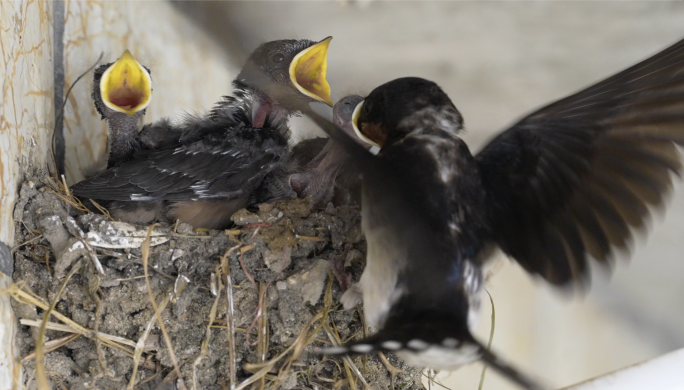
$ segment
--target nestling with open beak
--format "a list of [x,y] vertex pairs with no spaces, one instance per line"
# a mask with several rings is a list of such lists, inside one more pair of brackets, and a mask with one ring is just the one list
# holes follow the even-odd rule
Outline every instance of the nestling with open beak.
[[142,129],[142,121],[147,107],[151,101],[152,93],[152,82],[149,69],[141,65],[127,49],[122,56],[114,63],[102,65],[94,71],[94,84],[92,96],[96,110],[108,124],[108,149],[109,153],[107,168],[110,168],[131,158],[134,152],[141,149],[139,134]]
[[[329,139],[322,151],[304,167],[303,171],[294,175],[290,179],[291,184],[300,196],[311,196],[316,204],[323,206],[334,199],[336,205],[348,204],[352,202],[352,193],[360,188],[359,174],[346,169],[349,156],[342,145],[333,139]],[[333,108],[333,123],[350,135],[365,147],[369,147],[364,142],[356,137],[352,124],[352,117],[355,107],[364,99],[359,95],[350,95],[339,100]]]
[[[287,124],[288,118],[296,112],[293,105],[286,101],[280,101],[272,85],[280,85],[297,97],[299,102],[322,102],[332,106],[329,86],[326,80],[327,56],[330,37],[318,42],[303,40],[283,40],[264,43],[253,52],[234,81],[234,95],[223,99],[206,116],[189,118],[179,125],[172,125],[167,119],[145,126],[139,135],[140,151],[133,147],[132,156],[119,160],[111,157],[130,154],[120,153],[110,157],[111,168],[73,186],[71,191],[78,196],[103,201],[112,201],[107,206],[115,218],[133,223],[145,224],[159,219],[180,220],[196,227],[209,228],[222,228],[230,225],[230,218],[235,211],[247,205],[251,194],[259,186],[266,175],[287,162],[289,130]],[[106,91],[123,87],[111,78],[119,73],[108,70],[103,73],[100,85],[114,85]],[[118,69],[120,60],[109,69]],[[125,105],[128,101],[113,99]]]
[[[677,146],[684,143],[684,40],[649,59],[599,83],[530,114],[496,137],[474,157],[460,137],[464,120],[447,95],[435,83],[419,78],[400,78],[376,88],[358,107],[355,129],[365,139],[381,148],[378,156],[372,156],[348,139],[343,143],[363,175],[362,223],[368,246],[366,267],[358,285],[341,297],[345,308],[351,308],[362,298],[366,321],[379,332],[343,347],[327,348],[321,352],[335,354],[394,351],[410,365],[450,370],[479,358],[524,388],[537,390],[540,386],[487,351],[471,334],[479,316],[483,286],[483,266],[497,246],[529,272],[556,286],[585,286],[589,277],[589,256],[608,269],[615,248],[627,249],[634,231],[650,216],[649,206],[659,206],[671,185],[671,176],[682,169]],[[331,135],[344,142],[343,132],[318,120]]]
[[[263,203],[273,200],[301,198],[310,197],[313,207],[325,207],[327,203],[332,201],[336,205],[346,205],[355,201],[360,205],[360,199],[355,199],[351,193],[360,189],[360,181],[357,174],[343,168],[347,162],[348,155],[342,146],[332,139],[326,138],[312,138],[301,141],[293,147],[287,165],[267,176],[262,184],[254,193],[254,197],[250,203],[255,204]],[[357,95],[350,95],[339,100],[333,107],[333,121],[350,135],[356,138],[351,122],[353,110],[363,98]]]

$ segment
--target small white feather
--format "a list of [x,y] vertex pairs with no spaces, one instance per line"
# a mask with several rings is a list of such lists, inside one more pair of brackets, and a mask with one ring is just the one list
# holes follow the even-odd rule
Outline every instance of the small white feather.
[[398,350],[402,347],[402,343],[398,341],[389,340],[391,341],[386,341],[382,343],[382,347],[388,350],[394,351]]
[[409,348],[417,350],[423,350],[429,347],[428,343],[422,340],[418,339],[413,339],[408,342],[407,345]]
[[351,348],[352,351],[359,353],[368,353],[372,351],[373,350],[373,346],[369,344],[356,344],[358,345],[353,345]]

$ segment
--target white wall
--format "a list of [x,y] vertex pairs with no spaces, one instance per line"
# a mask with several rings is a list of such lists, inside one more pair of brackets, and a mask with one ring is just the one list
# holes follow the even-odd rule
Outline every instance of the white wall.
[[[210,107],[222,95],[231,92],[230,81],[235,73],[225,52],[197,26],[184,18],[179,12],[166,2],[69,1],[60,5],[64,7],[64,30],[64,36],[53,36],[53,9],[58,3],[43,1],[4,1],[0,1],[0,77],[2,88],[0,100],[0,241],[12,247],[14,225],[12,221],[12,210],[18,186],[28,165],[43,166],[46,162],[54,124],[54,62],[62,61],[67,87],[104,52],[104,61],[112,62],[127,48],[144,64],[152,69],[154,94],[145,120],[151,120],[188,111],[199,111]],[[68,182],[73,183],[103,164],[106,145],[105,124],[101,122],[91,102],[92,73],[84,77],[74,89],[68,101],[65,115],[66,163]],[[19,372],[14,360],[13,340],[15,321],[7,297],[0,297],[0,390],[9,389],[12,383],[12,372]],[[0,269],[0,289],[11,283],[8,269]],[[55,40],[64,46],[64,57],[56,58],[53,54]]]

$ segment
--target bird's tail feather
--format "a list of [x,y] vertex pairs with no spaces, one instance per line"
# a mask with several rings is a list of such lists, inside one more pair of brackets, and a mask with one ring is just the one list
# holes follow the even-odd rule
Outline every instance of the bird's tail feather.
[[[546,388],[530,377],[524,374],[501,359],[494,353],[490,351],[480,343],[473,339],[466,341],[457,341],[452,338],[448,338],[439,344],[430,344],[429,346],[439,346],[447,348],[465,348],[467,343],[474,351],[477,347],[477,354],[482,362],[522,388],[528,390],[544,390]],[[321,348],[315,352],[328,355],[346,355],[365,354],[377,352],[391,352],[403,350],[407,350],[415,352],[420,352],[428,347],[427,343],[418,339],[414,339],[407,342],[401,342],[383,337],[378,337],[381,332],[366,339],[354,342],[344,346]]]
[[523,388],[529,390],[543,390],[547,387],[542,386],[535,380],[529,377],[499,358],[496,354],[490,351],[482,345],[476,342],[479,346],[480,352],[480,358],[482,362],[510,380],[514,382]]

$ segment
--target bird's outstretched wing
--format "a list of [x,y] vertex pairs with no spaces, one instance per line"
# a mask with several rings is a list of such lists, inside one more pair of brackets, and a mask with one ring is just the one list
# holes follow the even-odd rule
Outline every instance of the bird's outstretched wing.
[[126,201],[131,200],[157,200],[180,201],[207,199],[228,199],[240,197],[250,193],[287,153],[287,142],[275,129],[254,129],[243,127],[239,129],[225,129],[209,130],[172,148],[156,151],[141,152],[131,160],[72,186],[73,193],[78,196],[94,199]]
[[684,145],[684,39],[658,54],[589,88],[551,104],[529,115],[491,141],[476,157],[487,197],[492,237],[502,249],[526,269],[557,285],[584,281],[588,275],[588,255],[607,265],[614,248],[628,248],[634,228],[641,227],[649,215],[649,206],[661,205],[664,195],[671,186],[671,172],[678,173],[681,167],[680,156],[675,145]]

